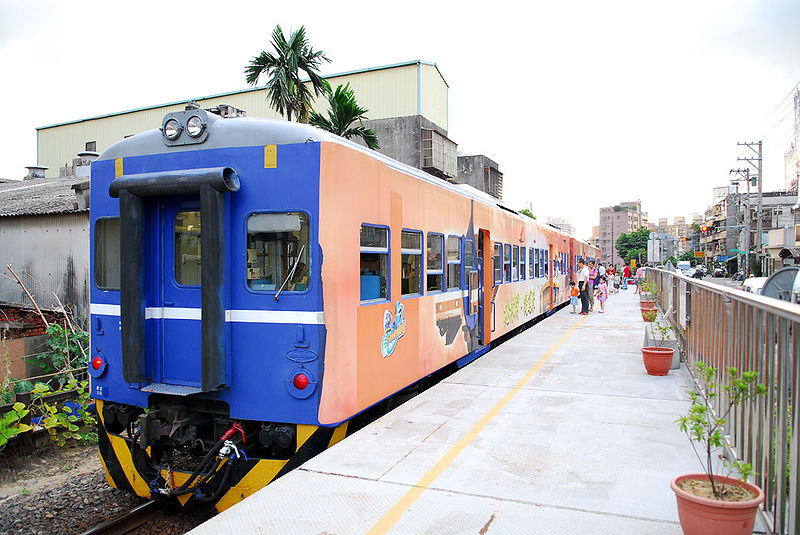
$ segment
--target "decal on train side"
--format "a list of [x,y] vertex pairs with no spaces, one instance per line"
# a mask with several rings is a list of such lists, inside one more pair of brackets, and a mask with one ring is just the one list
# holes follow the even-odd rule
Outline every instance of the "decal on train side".
[[384,358],[389,357],[394,350],[400,338],[405,334],[406,328],[406,322],[404,318],[404,305],[398,301],[395,305],[396,311],[394,321],[392,321],[392,314],[388,309],[384,313],[384,334],[381,343],[381,350]]

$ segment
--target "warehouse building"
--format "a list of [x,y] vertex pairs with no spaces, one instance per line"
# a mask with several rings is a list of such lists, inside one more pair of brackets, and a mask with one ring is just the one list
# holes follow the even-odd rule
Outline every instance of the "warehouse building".
[[[368,110],[366,126],[375,130],[381,147],[379,152],[448,181],[471,184],[499,198],[502,194],[502,176],[496,163],[488,158],[480,156],[481,170],[472,164],[459,166],[456,143],[448,137],[448,84],[435,64],[417,60],[404,63],[364,69],[326,76],[332,88],[349,83],[360,105]],[[48,168],[47,178],[64,177],[74,174],[72,162],[75,154],[84,151],[101,152],[120,139],[161,126],[161,121],[165,114],[183,109],[187,102],[181,101],[36,128],[38,165]],[[203,108],[226,104],[248,112],[248,116],[275,119],[282,118],[269,106],[265,89],[261,87],[190,99]],[[477,170],[479,179],[459,176],[459,167]],[[327,99],[319,97],[313,107],[324,115],[327,111]]]

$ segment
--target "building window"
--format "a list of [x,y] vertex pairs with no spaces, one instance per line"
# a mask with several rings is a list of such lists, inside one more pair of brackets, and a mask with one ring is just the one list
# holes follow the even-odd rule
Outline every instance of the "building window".
[[85,144],[85,151],[97,152],[96,151],[96,141],[87,141]]
[[402,274],[402,284],[401,295],[409,295],[422,294],[422,233],[417,231],[411,231],[403,230],[401,236]]
[[389,295],[389,228],[366,225],[362,225],[360,232],[360,295],[361,301],[366,301],[380,299],[387,300]]
[[512,279],[511,276],[512,272],[511,263],[511,244],[504,244],[504,255],[503,259],[504,273],[504,281],[509,283]]
[[444,252],[443,241],[443,235],[440,234],[428,233],[427,253],[427,261],[426,265],[427,269],[427,290],[435,292],[444,291],[443,250]]
[[175,256],[175,279],[178,284],[188,286],[200,286],[201,276],[201,216],[199,210],[177,212],[175,217],[174,230]]
[[493,268],[494,270],[494,283],[498,284],[502,283],[502,244],[494,244]]
[[95,283],[98,288],[106,290],[119,290],[121,273],[120,264],[120,219],[116,218],[98,219],[95,225]]
[[447,278],[447,289],[459,289],[461,286],[461,238],[457,236],[448,236],[447,241],[447,261],[448,265]]

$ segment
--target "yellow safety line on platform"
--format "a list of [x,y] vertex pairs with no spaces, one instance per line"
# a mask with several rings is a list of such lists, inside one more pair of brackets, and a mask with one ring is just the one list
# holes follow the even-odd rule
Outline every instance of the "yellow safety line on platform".
[[386,514],[368,531],[366,535],[374,535],[386,533],[397,523],[404,513],[435,480],[453,461],[478,435],[499,412],[504,408],[562,344],[588,316],[584,316],[559,340],[558,340],[509,392],[473,426],[471,430],[442,457]]

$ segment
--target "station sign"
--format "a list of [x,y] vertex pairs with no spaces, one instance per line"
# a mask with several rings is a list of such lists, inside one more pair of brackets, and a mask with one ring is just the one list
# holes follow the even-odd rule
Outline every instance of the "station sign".
[[695,251],[694,254],[695,258],[703,258],[705,255],[704,251]]

